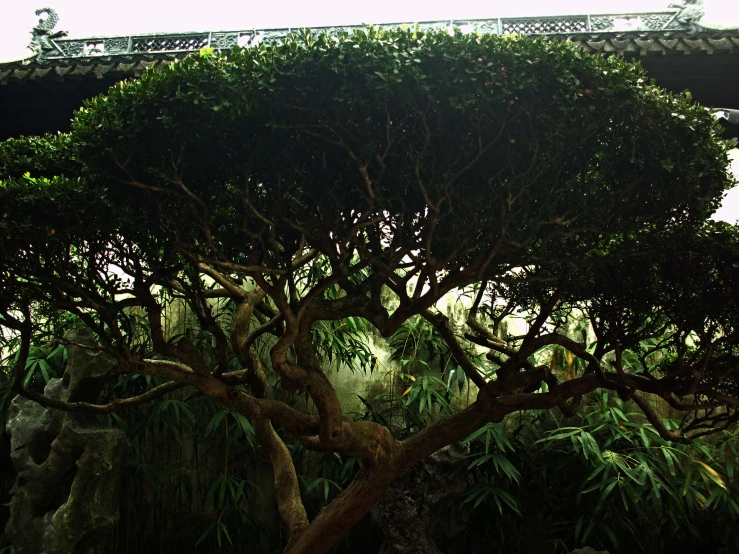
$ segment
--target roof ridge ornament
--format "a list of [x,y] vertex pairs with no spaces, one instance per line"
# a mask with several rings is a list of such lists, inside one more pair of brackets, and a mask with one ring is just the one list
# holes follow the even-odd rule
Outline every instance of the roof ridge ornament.
[[726,121],[731,124],[739,124],[739,110],[733,109],[721,108],[713,111],[713,115],[718,119],[722,119]]
[[39,18],[39,24],[34,28],[40,32],[48,32],[52,30],[58,22],[59,18],[57,12],[52,8],[47,7],[45,8],[41,8],[35,11],[35,15],[39,16],[44,13],[48,14],[46,18]]
[[691,32],[696,33],[701,31],[705,28],[699,24],[705,14],[705,0],[685,0],[684,2],[672,3],[667,7],[681,9],[676,15],[675,20],[690,29]]
[[57,50],[56,46],[52,43],[52,39],[60,38],[67,35],[67,31],[52,31],[60,19],[54,8],[47,7],[36,9],[35,14],[39,16],[46,14],[45,18],[40,18],[38,24],[32,29],[32,40],[28,47],[38,55],[50,50]]

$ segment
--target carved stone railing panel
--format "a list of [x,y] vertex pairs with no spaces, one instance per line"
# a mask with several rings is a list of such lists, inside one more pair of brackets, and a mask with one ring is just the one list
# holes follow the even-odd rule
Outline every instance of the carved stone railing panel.
[[590,24],[592,32],[600,32],[608,30],[614,26],[614,20],[616,16],[608,15],[603,16],[594,16],[590,18]]
[[195,51],[209,46],[209,34],[193,34],[191,35],[180,35],[141,37],[134,37],[132,41],[132,46],[131,50],[133,53],[146,52],[158,52],[169,51],[173,52],[184,51]]
[[104,51],[106,55],[124,54],[130,52],[131,40],[129,37],[115,37],[104,40]]
[[503,34],[500,28],[501,22],[498,20],[488,20],[486,21],[482,21],[477,23],[476,31],[482,34]]
[[[217,50],[227,50],[240,43],[241,33],[237,32],[221,32],[217,33],[211,33],[209,46]],[[251,34],[244,34],[247,38],[251,38]]]
[[582,17],[538,18],[506,19],[502,20],[502,34],[513,34],[538,35],[557,34],[580,33],[589,32],[587,15]]
[[285,29],[283,30],[269,30],[259,33],[260,37],[260,41],[267,43],[278,41],[283,39],[290,34],[290,29]]
[[85,47],[86,41],[81,40],[69,41],[60,40],[58,41],[53,41],[54,46],[56,46],[56,50],[52,50],[42,57],[56,58],[59,57],[81,57],[85,55]]
[[[639,30],[665,29],[674,22],[677,13],[671,14],[645,14],[640,17],[642,24],[642,28]],[[681,29],[683,28],[678,22],[674,28],[675,29]]]
[[105,41],[99,40],[95,40],[91,41],[86,41],[84,51],[86,56],[101,56],[105,54]]

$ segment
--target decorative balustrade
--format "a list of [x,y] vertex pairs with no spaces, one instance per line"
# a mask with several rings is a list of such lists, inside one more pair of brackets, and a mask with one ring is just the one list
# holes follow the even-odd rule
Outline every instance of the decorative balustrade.
[[[102,37],[79,39],[46,37],[38,55],[38,59],[49,59],[80,58],[148,53],[180,53],[209,48],[216,50],[227,50],[237,46],[244,46],[260,42],[280,40],[295,30],[288,28],[278,29],[222,31]],[[458,28],[465,32],[473,32],[497,34],[512,34],[521,33],[532,36],[542,35],[547,36],[557,35],[568,36],[587,34],[668,31],[691,31],[691,27],[677,20],[680,10],[670,10],[662,12],[631,14],[607,14],[546,17],[506,18],[425,22],[417,24],[420,29],[445,28]],[[362,24],[354,26],[313,28],[311,32],[316,33],[326,30],[330,32],[350,31],[363,28]],[[396,23],[387,25],[392,27],[417,25]]]

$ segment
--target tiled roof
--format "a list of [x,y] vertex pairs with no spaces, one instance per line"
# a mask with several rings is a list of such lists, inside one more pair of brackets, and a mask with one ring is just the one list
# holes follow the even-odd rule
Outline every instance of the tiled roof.
[[[218,50],[227,50],[238,45],[246,46],[258,42],[281,40],[294,29],[276,29],[139,35],[77,39],[62,38],[64,34],[37,27],[33,46],[37,53],[28,59],[0,64],[0,83],[111,77],[120,78],[138,75],[149,66],[159,67],[206,47]],[[434,21],[408,25],[396,23],[387,26],[417,26],[422,29],[458,27],[465,32],[504,34],[515,33],[572,41],[586,51],[635,55],[707,53],[732,53],[739,50],[739,30],[717,31],[706,30],[681,17],[680,9],[662,12],[631,14],[609,14],[527,18],[501,18],[455,21]],[[362,26],[315,28],[312,32],[351,30]]]
[[124,55],[102,56],[93,59],[87,58],[71,58],[55,60],[33,60],[29,63],[17,62],[0,65],[0,84],[11,82],[25,82],[33,80],[52,80],[113,77],[117,78],[136,77],[149,67],[158,67],[184,57],[188,52],[180,53],[152,53],[133,55]]
[[585,50],[591,52],[610,52],[622,54],[632,52],[647,55],[655,53],[665,54],[676,53],[688,54],[692,52],[704,52],[708,54],[727,52],[725,53],[739,52],[739,31],[724,31],[716,33],[657,32],[638,34],[633,33],[625,34],[605,34],[601,35],[568,37],[572,41],[576,43]]

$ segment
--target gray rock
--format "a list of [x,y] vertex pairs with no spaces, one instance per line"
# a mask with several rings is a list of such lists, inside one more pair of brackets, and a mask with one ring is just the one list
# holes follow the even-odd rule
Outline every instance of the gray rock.
[[[86,416],[49,409],[22,397],[15,397],[8,410],[7,429],[11,444],[11,458],[17,473],[6,531],[13,545],[13,554],[103,554],[109,550],[109,533],[118,518],[119,492],[127,445],[125,436],[121,431],[100,426],[94,416]],[[109,379],[115,372],[114,364],[105,356],[82,347],[70,346],[67,369],[63,379],[51,379],[44,390],[46,396],[54,399],[96,401],[105,379]],[[78,344],[91,340],[91,336],[83,334],[71,338]]]
[[590,547],[587,546],[582,548],[574,550],[568,554],[610,554],[605,550],[601,551],[597,551]]
[[467,468],[469,461],[465,459],[466,451],[454,446],[449,446],[437,452],[399,477],[371,511],[372,524],[382,532],[383,543],[378,554],[442,554],[433,537],[456,535],[464,529],[464,523],[450,518],[451,508],[460,501],[467,488]]
[[96,400],[106,383],[117,373],[116,363],[113,359],[96,349],[94,339],[89,329],[84,328],[73,332],[68,332],[64,338],[70,343],[67,347],[67,366],[63,378],[66,389],[65,401],[73,402],[85,400],[90,401]]

